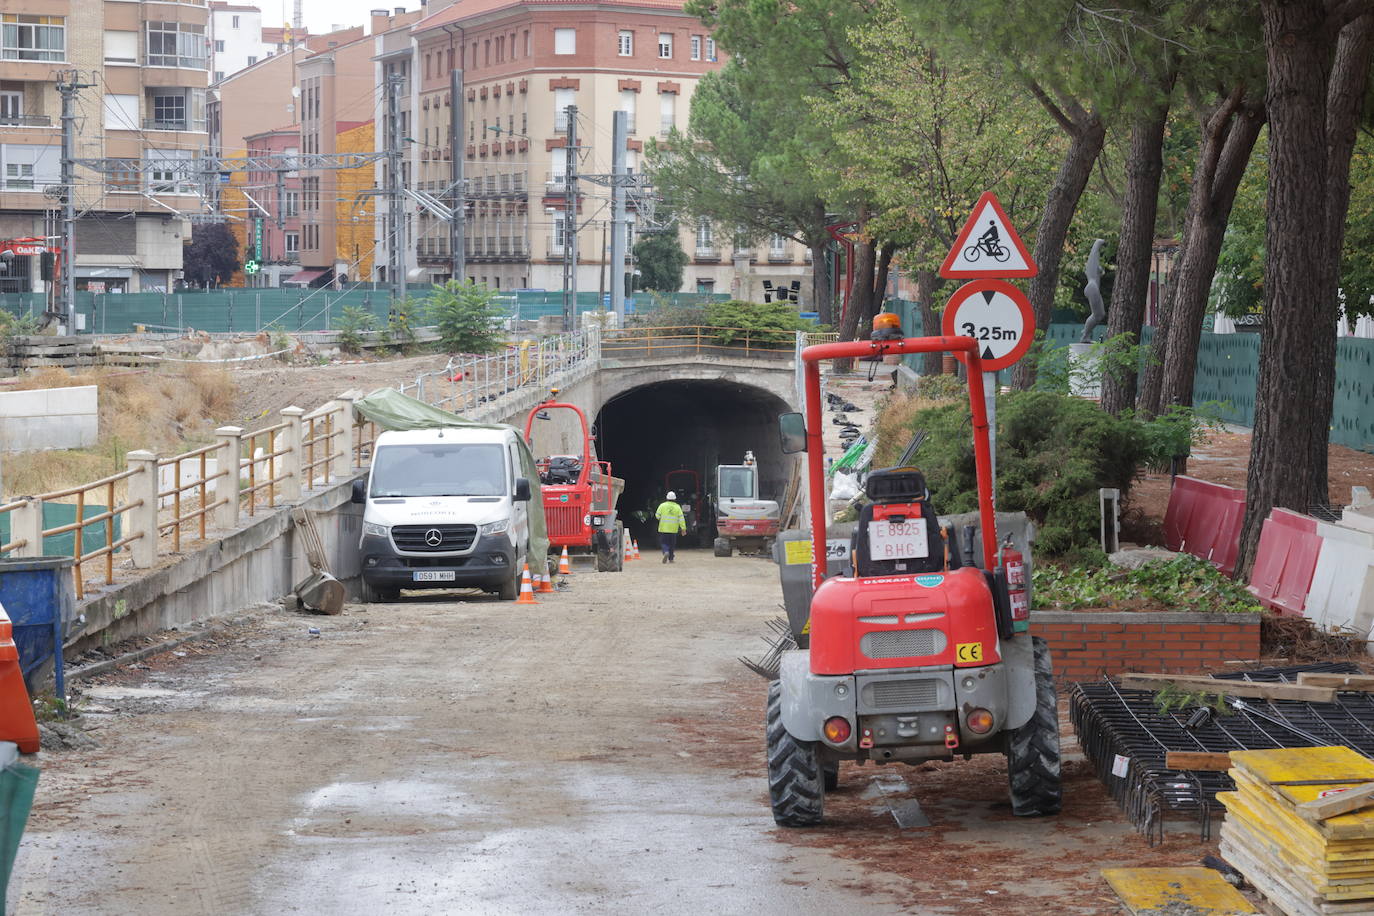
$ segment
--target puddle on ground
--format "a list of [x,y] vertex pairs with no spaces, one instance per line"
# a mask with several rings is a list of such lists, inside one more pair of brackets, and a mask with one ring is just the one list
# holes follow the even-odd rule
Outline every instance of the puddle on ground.
[[179,692],[172,689],[149,687],[115,686],[92,686],[83,688],[83,694],[94,699],[107,700],[154,698],[176,696]]

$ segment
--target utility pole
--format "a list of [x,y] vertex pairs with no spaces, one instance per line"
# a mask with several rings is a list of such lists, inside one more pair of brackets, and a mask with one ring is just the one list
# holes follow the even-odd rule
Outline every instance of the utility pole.
[[61,189],[63,197],[61,271],[61,320],[65,326],[64,334],[75,335],[75,317],[76,313],[74,260],[76,252],[75,235],[75,102],[77,91],[94,85],[79,82],[79,70],[66,70],[59,73],[57,85],[62,101]]
[[576,105],[568,105],[566,109],[566,148],[564,242],[564,332],[573,332],[576,328],[577,284],[576,280],[577,256],[577,160]]
[[610,309],[615,314],[617,326],[624,326],[625,310],[625,261],[628,230],[626,224],[626,145],[628,133],[628,112],[615,110],[613,116],[611,200],[612,204],[611,241],[611,290]]
[[405,299],[406,291],[405,264],[404,190],[402,171],[402,144],[399,100],[403,85],[401,74],[390,74],[387,85],[387,137],[386,158],[388,173],[387,189],[389,221],[388,244],[388,269],[393,305]]
[[452,188],[449,202],[452,212],[449,228],[452,278],[460,283],[466,281],[465,234],[465,217],[464,154],[460,147],[462,139],[462,126],[465,120],[465,102],[463,96],[463,72],[455,69],[450,73],[451,123],[449,132]]

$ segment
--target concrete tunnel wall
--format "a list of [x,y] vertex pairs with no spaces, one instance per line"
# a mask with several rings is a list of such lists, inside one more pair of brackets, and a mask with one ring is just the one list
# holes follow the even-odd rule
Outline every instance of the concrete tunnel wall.
[[635,509],[653,509],[664,493],[663,479],[668,472],[684,467],[699,472],[704,488],[713,490],[716,465],[742,463],[746,451],[752,451],[759,462],[761,497],[780,501],[787,482],[786,465],[778,443],[777,416],[791,409],[787,402],[768,390],[724,379],[659,380],[626,390],[608,399],[596,415],[596,433],[601,458],[611,461],[614,474],[626,480],[626,488],[619,504],[620,514],[636,537],[648,544],[655,543],[656,524],[633,521],[631,514]]

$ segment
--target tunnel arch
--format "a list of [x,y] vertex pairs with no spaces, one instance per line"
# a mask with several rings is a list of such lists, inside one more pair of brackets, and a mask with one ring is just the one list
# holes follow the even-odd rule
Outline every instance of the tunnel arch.
[[637,510],[650,515],[665,491],[664,478],[671,471],[686,469],[698,472],[704,488],[712,489],[716,465],[742,463],[746,451],[752,451],[759,463],[761,497],[781,501],[787,481],[787,460],[780,451],[777,417],[793,408],[781,395],[766,388],[728,378],[664,378],[625,388],[605,399],[596,415],[595,426],[599,456],[611,462],[613,473],[627,482],[618,507],[620,515],[637,538],[654,544],[655,525],[635,515]]

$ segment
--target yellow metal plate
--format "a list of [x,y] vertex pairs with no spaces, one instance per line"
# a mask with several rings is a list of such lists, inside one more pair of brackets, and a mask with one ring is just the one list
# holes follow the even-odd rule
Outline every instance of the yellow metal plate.
[[1236,916],[1240,914],[1255,914],[1260,912],[1214,870],[1200,867],[1174,867],[1170,868],[1110,868],[1101,870],[1105,879],[1133,914],[1168,908],[1172,905],[1188,904],[1196,916]]

